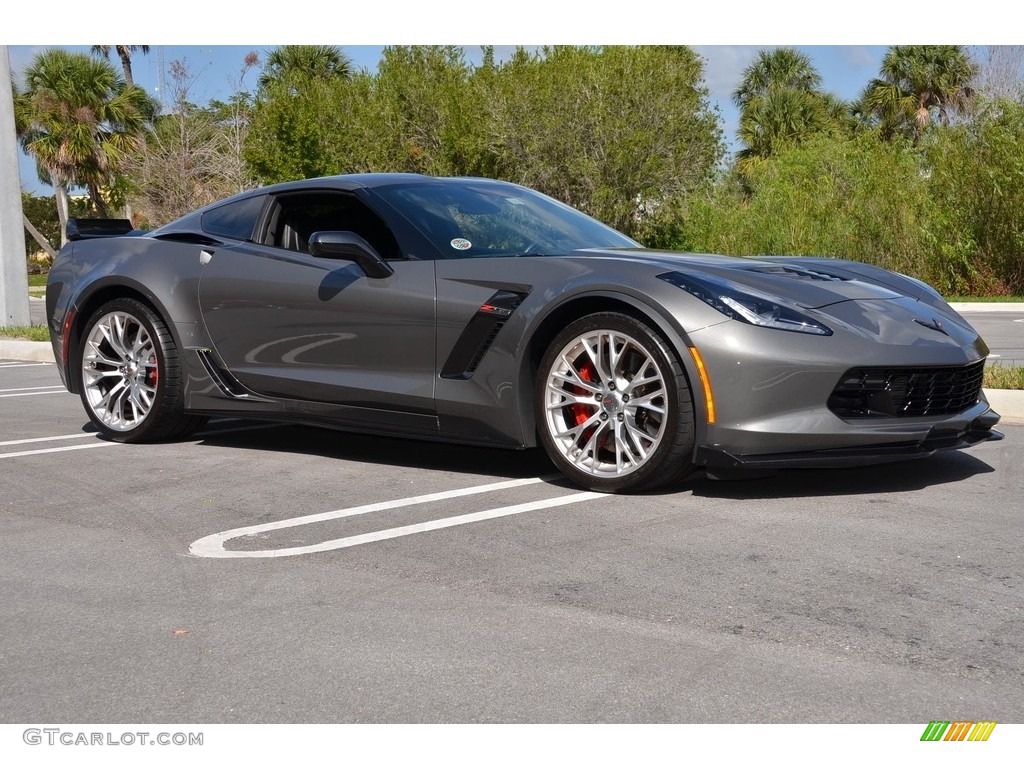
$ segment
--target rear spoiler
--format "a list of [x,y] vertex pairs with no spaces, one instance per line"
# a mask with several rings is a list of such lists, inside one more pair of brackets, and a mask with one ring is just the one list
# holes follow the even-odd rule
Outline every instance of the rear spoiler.
[[132,223],[126,219],[103,219],[69,218],[67,225],[67,239],[72,241],[119,236],[131,233],[134,229]]

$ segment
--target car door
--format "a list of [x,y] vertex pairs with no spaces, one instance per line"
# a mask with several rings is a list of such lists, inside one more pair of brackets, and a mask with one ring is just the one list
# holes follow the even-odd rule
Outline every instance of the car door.
[[[276,195],[251,241],[209,250],[199,287],[199,304],[213,348],[228,371],[249,390],[269,397],[347,406],[355,420],[430,430],[437,429],[434,402],[435,340],[435,289],[433,260],[410,260],[388,225],[354,193],[320,189]],[[377,249],[395,271],[389,277],[368,277],[360,266],[348,260],[310,255],[307,239],[317,231],[354,231]]]

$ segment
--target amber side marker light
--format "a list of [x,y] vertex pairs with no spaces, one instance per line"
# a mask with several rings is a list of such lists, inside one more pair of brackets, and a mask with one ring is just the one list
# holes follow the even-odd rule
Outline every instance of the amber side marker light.
[[697,367],[704,395],[707,413],[707,420],[709,424],[714,424],[716,420],[716,416],[714,400],[712,390],[707,372],[702,358],[697,348],[690,346],[689,350]]

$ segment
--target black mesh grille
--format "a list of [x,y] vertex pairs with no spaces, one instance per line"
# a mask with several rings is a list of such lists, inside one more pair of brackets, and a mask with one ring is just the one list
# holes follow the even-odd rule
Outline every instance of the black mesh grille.
[[847,372],[835,388],[828,402],[829,409],[842,418],[912,417],[956,414],[978,403],[982,385],[984,360],[968,366],[933,368],[856,368]]

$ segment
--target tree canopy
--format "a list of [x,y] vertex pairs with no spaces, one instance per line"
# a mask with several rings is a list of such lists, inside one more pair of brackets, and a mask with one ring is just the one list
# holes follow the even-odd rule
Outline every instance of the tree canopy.
[[67,217],[67,189],[73,185],[86,186],[93,204],[102,215],[107,215],[108,204],[103,191],[114,182],[127,155],[136,148],[147,122],[155,113],[155,105],[141,88],[127,85],[107,61],[58,49],[50,49],[38,54],[25,72],[25,89],[15,89],[15,118],[20,141],[26,152],[36,160],[42,174],[55,188],[62,228],[62,243]]
[[915,142],[920,139],[926,127],[935,119],[945,125],[954,116],[965,112],[973,95],[972,81],[978,73],[978,68],[962,45],[905,45],[890,47],[883,60],[879,77],[872,80],[865,89],[860,99],[860,110],[879,127],[885,138],[900,134],[911,137]]
[[263,70],[258,83],[259,87],[265,89],[277,84],[288,83],[297,87],[306,81],[325,81],[347,78],[351,72],[351,60],[335,45],[285,45],[274,49],[268,53]]
[[778,48],[773,50],[763,50],[745,70],[741,81],[733,94],[733,101],[741,110],[738,137],[744,144],[737,157],[740,172],[751,177],[766,158],[787,145],[801,142],[821,132],[839,130],[849,122],[847,104],[820,89],[821,77],[808,56],[792,48]]
[[203,106],[190,103],[184,69],[175,76],[178,92],[167,114],[156,116],[139,89],[128,86],[106,60],[51,50],[37,57],[16,97],[15,116],[20,139],[56,192],[62,223],[67,217],[67,188],[85,184],[98,212],[126,198],[154,225],[223,196],[260,183],[352,172],[390,171],[495,177],[526,184],[577,207],[653,246],[732,253],[805,253],[862,259],[917,275],[948,291],[1024,292],[1024,201],[1019,194],[1024,136],[1024,47],[991,47],[978,53],[956,45],[892,46],[856,104],[848,105],[824,90],[822,77],[806,54],[790,47],[761,51],[730,94],[739,111],[737,152],[728,159],[721,124],[704,82],[703,61],[690,48],[667,46],[557,46],[516,50],[500,59],[490,47],[475,58],[462,46],[390,46],[374,70],[356,69],[337,46],[286,46],[270,51],[258,85],[250,92],[241,86],[246,72],[260,63],[254,52],[247,56],[233,94]]
[[266,181],[357,171],[407,171],[443,175],[490,175],[529,185],[579,207],[628,233],[635,230],[642,211],[672,196],[692,190],[712,175],[723,153],[718,117],[709,107],[700,59],[689,48],[648,46],[552,47],[531,53],[522,48],[500,65],[487,53],[481,66],[469,66],[461,46],[393,46],[385,50],[377,73],[356,73],[345,79],[309,81],[298,85],[270,85],[260,93],[245,153],[256,174]]

